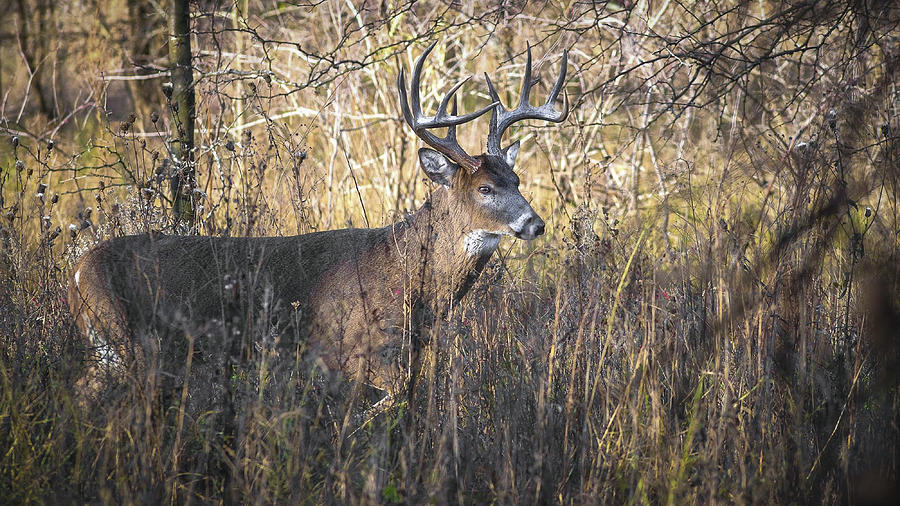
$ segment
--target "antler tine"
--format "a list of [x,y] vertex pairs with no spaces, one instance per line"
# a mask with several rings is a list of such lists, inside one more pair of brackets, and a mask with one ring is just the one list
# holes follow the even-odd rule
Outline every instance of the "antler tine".
[[[402,67],[398,76],[398,86],[401,110],[406,121],[418,136],[430,146],[455,162],[473,172],[480,168],[480,162],[462,149],[456,139],[455,130],[456,126],[473,120],[496,107],[497,101],[477,111],[460,116],[457,113],[455,93],[468,79],[463,80],[453,86],[440,102],[437,112],[434,116],[426,116],[422,113],[419,87],[422,69],[426,58],[436,45],[436,40],[423,53],[415,62],[411,78],[409,96],[407,96],[405,72]],[[448,128],[447,136],[440,138],[428,131],[433,128]],[[453,101],[452,113],[447,114],[447,107],[452,97]]]
[[[492,113],[487,143],[488,154],[502,154],[501,139],[503,134],[513,123],[527,119],[539,119],[558,123],[564,121],[568,114],[569,106],[567,94],[564,94],[564,102],[562,111],[555,110],[554,104],[564,86],[567,68],[567,50],[563,50],[562,63],[557,80],[552,88],[547,100],[542,106],[536,107],[529,105],[529,99],[531,88],[538,81],[532,79],[532,57],[531,57],[530,43],[527,47],[526,64],[520,98],[518,106],[512,110],[507,110],[502,104],[498,104]],[[488,75],[485,75],[491,98],[499,103],[499,97]]]
[[[458,145],[456,134],[456,125],[449,125],[445,139]],[[457,115],[457,100],[455,96],[453,98],[451,113],[453,115]],[[442,101],[442,106],[444,105]]]
[[530,42],[526,42],[526,66],[523,78],[522,89],[520,93],[520,100],[517,108],[529,105],[529,98],[531,89],[534,83],[532,80],[532,57],[530,45]]
[[401,111],[407,123],[411,125],[413,124],[413,117],[410,110],[406,91],[405,70],[401,67],[398,75],[397,84],[399,94]]
[[[567,49],[564,49],[562,59],[563,64],[560,70],[559,76],[552,89],[547,103],[553,103],[557,98],[564,85],[567,71]],[[564,121],[568,113],[568,98],[567,94],[564,94],[564,111],[562,111],[563,116],[559,121]]]
[[411,78],[411,87],[410,91],[412,102],[412,111],[415,117],[419,117],[422,116],[420,96],[420,82],[421,74],[424,64],[425,59],[430,53],[436,45],[438,41],[434,41],[416,60],[414,64],[412,77]]

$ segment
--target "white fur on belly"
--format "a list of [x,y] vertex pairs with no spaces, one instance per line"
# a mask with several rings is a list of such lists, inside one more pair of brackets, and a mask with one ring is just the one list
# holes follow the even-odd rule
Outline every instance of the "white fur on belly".
[[120,360],[114,348],[104,339],[103,334],[96,329],[87,315],[82,315],[87,328],[88,337],[95,356],[102,365],[109,367],[115,367],[120,365]]

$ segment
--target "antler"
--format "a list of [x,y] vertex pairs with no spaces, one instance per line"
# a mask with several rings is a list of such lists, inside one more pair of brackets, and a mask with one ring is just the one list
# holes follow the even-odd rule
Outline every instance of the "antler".
[[[406,121],[418,136],[430,146],[446,156],[456,163],[472,172],[476,171],[480,168],[481,162],[465,152],[457,142],[455,127],[459,125],[473,120],[495,107],[500,102],[495,102],[477,111],[460,116],[456,115],[456,99],[453,97],[453,106],[451,114],[447,114],[447,106],[454,94],[468,79],[459,82],[450,90],[440,103],[437,113],[433,116],[423,116],[420,101],[419,84],[424,60],[436,45],[435,40],[415,62],[411,82],[410,94],[412,101],[407,100],[405,72],[402,66],[398,78],[398,85],[401,109]],[[429,129],[447,127],[447,134],[444,138],[440,138],[428,131]]]
[[538,80],[532,80],[532,60],[530,48],[530,43],[527,47],[527,58],[524,78],[518,106],[513,110],[507,110],[501,103],[498,95],[488,75],[485,75],[491,97],[497,104],[492,114],[487,142],[487,153],[499,155],[503,153],[500,145],[502,136],[506,129],[514,123],[526,119],[541,119],[558,123],[566,119],[569,107],[567,94],[564,94],[564,106],[562,111],[556,111],[553,105],[563,87],[565,81],[567,65],[567,50],[563,51],[562,64],[558,78],[545,104],[539,107],[529,105],[529,95],[532,87]]

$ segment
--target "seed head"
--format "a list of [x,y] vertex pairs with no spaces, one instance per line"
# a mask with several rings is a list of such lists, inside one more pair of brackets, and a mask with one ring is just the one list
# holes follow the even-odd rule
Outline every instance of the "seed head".
[[826,119],[830,128],[833,130],[835,129],[838,115],[837,111],[834,109],[830,109],[826,114]]

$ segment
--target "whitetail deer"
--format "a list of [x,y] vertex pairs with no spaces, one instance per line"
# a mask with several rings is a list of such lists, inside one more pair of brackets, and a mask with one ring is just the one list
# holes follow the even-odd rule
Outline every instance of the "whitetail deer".
[[[77,263],[69,291],[70,307],[100,366],[124,369],[131,363],[141,363],[151,347],[163,347],[178,335],[203,336],[222,331],[238,309],[277,315],[276,332],[281,343],[326,367],[389,392],[403,379],[399,359],[408,330],[440,313],[449,301],[459,299],[467,292],[505,234],[530,241],[543,233],[545,224],[518,190],[519,179],[513,170],[520,142],[501,148],[501,137],[513,123],[531,118],[561,123],[568,114],[568,98],[559,112],[553,107],[565,83],[567,58],[564,51],[561,70],[545,104],[536,108],[528,103],[533,84],[529,46],[519,105],[511,111],[503,107],[490,79],[486,77],[493,104],[466,115],[457,115],[455,98],[450,114],[446,108],[461,82],[448,91],[434,116],[424,116],[420,103],[419,83],[424,61],[434,47],[433,43],[415,62],[408,99],[405,74],[401,68],[398,83],[401,113],[416,135],[434,149],[420,148],[418,155],[424,172],[439,186],[424,205],[405,220],[382,228],[333,230],[288,237],[212,237],[148,234],[115,238],[95,246]],[[476,157],[465,153],[456,140],[455,127],[478,117],[492,110],[486,152]],[[447,135],[441,138],[429,131],[447,127]]]

